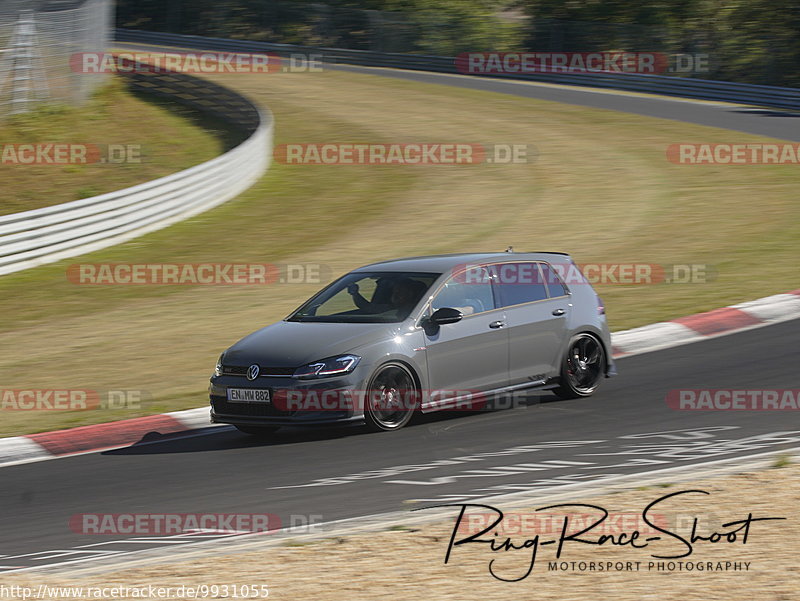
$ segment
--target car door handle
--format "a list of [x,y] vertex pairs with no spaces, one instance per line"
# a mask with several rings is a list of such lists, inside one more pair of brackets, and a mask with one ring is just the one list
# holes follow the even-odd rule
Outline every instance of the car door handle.
[[496,329],[503,327],[506,323],[502,321],[494,321],[489,324],[489,328]]
[[557,316],[561,316],[565,314],[565,310],[561,308],[559,308],[552,311],[552,315]]

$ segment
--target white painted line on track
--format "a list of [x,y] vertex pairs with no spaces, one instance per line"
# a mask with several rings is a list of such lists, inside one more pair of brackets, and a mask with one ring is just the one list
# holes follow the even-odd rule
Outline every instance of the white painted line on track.
[[[674,484],[684,481],[690,481],[768,467],[777,456],[800,455],[800,447],[712,461],[599,479],[591,482],[570,484],[528,492],[489,496],[469,501],[503,505],[505,509],[581,497],[597,496],[631,488],[665,483],[665,479]],[[232,540],[210,540],[187,544],[178,561],[186,561],[206,556],[253,551],[281,545],[290,539],[306,542],[385,530],[393,526],[416,526],[453,519],[454,511],[451,507],[420,511],[399,511],[314,524],[324,532],[304,533],[305,527],[288,528],[274,533],[256,533],[239,536]],[[37,572],[64,573],[73,578],[116,570],[123,566],[127,569],[144,565],[176,561],[175,547],[125,552],[119,552],[109,560],[91,558],[7,571],[3,573]],[[90,561],[95,562],[88,567],[82,565]],[[82,566],[75,569],[77,562]]]

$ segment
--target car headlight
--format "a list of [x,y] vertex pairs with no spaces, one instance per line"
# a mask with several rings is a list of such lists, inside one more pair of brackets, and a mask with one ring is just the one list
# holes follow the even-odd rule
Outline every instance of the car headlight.
[[354,369],[360,360],[359,356],[349,354],[326,359],[303,366],[297,369],[294,373],[294,378],[319,378],[342,375],[349,373]]
[[216,363],[214,371],[214,375],[217,376],[221,376],[222,374],[222,363],[224,355],[224,353],[219,356],[219,357]]

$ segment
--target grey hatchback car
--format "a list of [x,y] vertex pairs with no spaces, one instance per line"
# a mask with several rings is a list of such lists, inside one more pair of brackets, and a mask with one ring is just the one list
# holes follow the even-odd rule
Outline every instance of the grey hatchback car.
[[616,375],[603,303],[568,255],[559,252],[509,252],[444,255],[397,259],[361,267],[332,282],[284,320],[252,333],[221,353],[210,382],[211,421],[232,424],[245,433],[265,436],[283,426],[364,423],[372,430],[396,430],[407,424],[415,413],[485,407],[488,399],[507,398],[518,391],[551,390],[562,399],[591,396],[604,377]]

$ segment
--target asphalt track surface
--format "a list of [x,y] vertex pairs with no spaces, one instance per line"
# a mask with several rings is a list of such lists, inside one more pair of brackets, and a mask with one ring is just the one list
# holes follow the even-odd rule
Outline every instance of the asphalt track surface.
[[[417,71],[405,71],[341,65],[336,65],[337,70],[379,75],[425,83],[442,84],[471,89],[510,94],[529,98],[617,111],[645,116],[698,124],[785,140],[800,141],[800,113],[770,109],[711,102],[695,102],[686,99],[617,92],[595,88],[571,87],[509,81],[484,77],[451,76]],[[681,140],[674,143],[703,142],[703,140]],[[737,143],[737,138],[733,135],[730,143]],[[489,105],[486,112],[492,112]]]
[[[273,513],[288,527],[294,515],[323,522],[390,512],[434,503],[467,501],[509,492],[686,465],[800,446],[800,425],[794,412],[678,411],[668,408],[665,398],[669,390],[710,388],[773,389],[798,388],[797,341],[800,337],[800,319],[618,360],[619,377],[605,381],[593,398],[560,402],[548,393],[532,396],[524,406],[486,413],[427,416],[399,432],[371,434],[357,428],[301,430],[283,429],[271,442],[259,442],[226,427],[210,429],[204,435],[0,469],[0,571],[108,556],[165,544],[159,537],[89,536],[71,531],[70,516],[87,513]],[[391,76],[519,94],[525,96],[705,124],[792,140],[800,139],[800,123],[793,114],[665,99],[652,99],[477,79],[392,71]],[[402,465],[415,467],[385,471]]]

